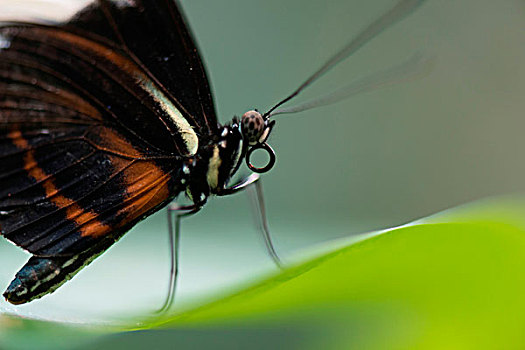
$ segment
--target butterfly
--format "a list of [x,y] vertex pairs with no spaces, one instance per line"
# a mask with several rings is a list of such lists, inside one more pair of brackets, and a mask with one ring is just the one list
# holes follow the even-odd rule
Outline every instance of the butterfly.
[[[170,205],[176,221],[170,224],[172,245],[178,248],[180,217],[198,212],[211,196],[227,196],[259,183],[259,174],[269,171],[275,163],[275,153],[267,141],[275,125],[274,116],[303,110],[338,101],[360,90],[365,90],[405,74],[407,64],[389,71],[391,76],[373,77],[343,89],[338,93],[293,107],[281,107],[335,65],[349,56],[387,27],[398,21],[421,4],[423,0],[402,0],[370,25],[312,75],[291,94],[263,114],[253,109],[223,125],[217,119],[206,71],[189,28],[177,2],[173,0],[99,0],[93,2],[62,23],[41,24],[22,22],[3,23],[0,30],[0,232],[2,236],[33,255],[16,275],[3,295],[12,304],[26,303],[52,292],[112,245],[141,220],[164,207],[184,193],[192,204],[186,206]],[[269,156],[267,164],[258,168],[250,162],[253,152],[263,150]],[[279,266],[280,260],[273,247],[267,228],[263,225],[268,252]],[[175,284],[177,249],[172,252],[172,272],[170,281],[171,301]],[[244,161],[253,174],[231,183]],[[261,205],[262,220],[266,222]]]

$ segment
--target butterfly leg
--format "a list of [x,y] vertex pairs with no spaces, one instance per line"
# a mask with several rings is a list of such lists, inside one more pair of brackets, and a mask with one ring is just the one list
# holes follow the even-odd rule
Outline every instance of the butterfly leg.
[[252,203],[260,231],[264,239],[267,250],[268,253],[277,266],[282,269],[283,265],[281,260],[276,252],[269,230],[262,188],[262,183],[259,174],[254,173],[230,187],[224,189],[217,195],[221,196],[230,195],[246,189],[253,190]]
[[170,256],[170,274],[168,292],[162,307],[156,312],[161,313],[168,311],[173,304],[175,295],[178,272],[178,259],[179,253],[180,231],[180,221],[182,217],[188,216],[196,213],[201,209],[201,205],[180,206],[175,203],[169,206],[167,211],[168,217],[169,234]]

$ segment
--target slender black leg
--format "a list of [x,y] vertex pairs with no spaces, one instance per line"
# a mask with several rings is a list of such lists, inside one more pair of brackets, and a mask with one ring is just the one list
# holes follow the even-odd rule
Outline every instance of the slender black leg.
[[[194,206],[180,206],[176,204],[171,204],[167,210],[168,218],[168,225],[170,252],[170,276],[167,296],[161,308],[156,312],[161,313],[168,311],[173,304],[175,295],[178,272],[178,259],[179,253],[180,231],[180,224],[181,218],[195,213],[200,210],[200,206],[192,205]],[[187,212],[180,213],[184,211]]]
[[259,174],[254,173],[232,186],[224,189],[217,195],[222,196],[233,194],[248,188],[254,188],[254,193],[252,203],[257,220],[259,229],[263,236],[268,253],[277,266],[282,269],[283,265],[278,255],[277,254],[271,238],[267,220],[261,181]]

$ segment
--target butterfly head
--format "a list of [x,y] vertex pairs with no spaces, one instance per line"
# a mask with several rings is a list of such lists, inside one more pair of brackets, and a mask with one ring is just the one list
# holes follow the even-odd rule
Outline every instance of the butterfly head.
[[[257,173],[264,173],[270,170],[275,163],[275,154],[272,148],[266,142],[276,122],[272,121],[260,113],[256,110],[251,110],[243,114],[238,127],[242,136],[243,146],[243,151],[242,155],[249,169]],[[266,165],[262,167],[257,167],[252,164],[251,157],[253,153],[258,150],[262,150],[266,152],[269,158],[269,159]],[[238,166],[240,166],[240,161]]]

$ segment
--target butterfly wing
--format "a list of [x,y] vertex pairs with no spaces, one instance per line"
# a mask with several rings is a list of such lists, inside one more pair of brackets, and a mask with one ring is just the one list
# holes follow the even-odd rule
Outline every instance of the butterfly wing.
[[[188,112],[178,107],[180,103],[153,76],[149,68],[130,51],[131,44],[121,45],[100,37],[81,36],[72,24],[64,27],[14,24],[0,28],[0,177],[0,229],[3,236],[35,255],[17,275],[5,295],[9,301],[16,303],[26,302],[50,292],[110,245],[140,220],[164,205],[181,191],[180,170],[184,158],[196,153],[198,145],[197,131],[210,133],[207,123],[215,117],[190,119]],[[106,4],[116,11],[112,4],[99,1],[98,6]]]
[[[162,106],[155,105],[155,99],[148,100],[148,91],[139,83],[125,73],[139,74],[140,70],[117,51],[57,29],[34,26],[11,26],[0,29],[0,35],[9,42],[9,47],[0,51],[0,136],[2,140],[0,174],[3,186],[0,191],[0,223],[4,236],[36,255],[51,255],[82,251],[82,248],[73,249],[64,243],[69,231],[85,237],[101,236],[128,222],[116,213],[128,210],[129,198],[138,191],[144,196],[149,192],[141,187],[162,193],[163,203],[177,193],[177,189],[166,187],[170,177],[176,176],[182,157],[172,155],[177,151],[165,126],[162,130]],[[155,138],[142,130],[150,127],[160,129]],[[139,210],[131,219],[138,218],[149,211]],[[145,209],[161,203],[146,204]],[[104,225],[111,215],[111,224]],[[121,68],[116,63],[128,65]]]

